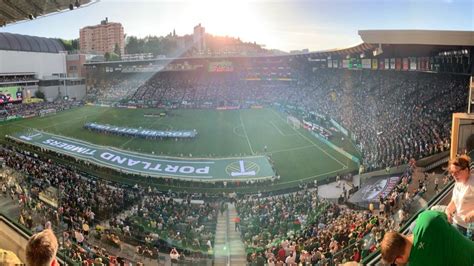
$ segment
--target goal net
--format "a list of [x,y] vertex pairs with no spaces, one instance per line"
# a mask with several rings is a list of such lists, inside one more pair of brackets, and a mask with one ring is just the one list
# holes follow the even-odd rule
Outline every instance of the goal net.
[[287,123],[295,129],[299,129],[301,127],[301,123],[300,120],[293,116],[289,115],[288,117],[287,115]]

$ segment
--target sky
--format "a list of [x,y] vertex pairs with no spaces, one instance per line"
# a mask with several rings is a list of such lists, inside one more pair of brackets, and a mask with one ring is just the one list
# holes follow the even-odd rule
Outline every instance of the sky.
[[127,36],[144,37],[150,35],[163,36],[175,30],[178,35],[192,34],[193,27],[199,23],[206,28],[206,32],[214,35],[238,37],[243,41],[261,43],[265,48],[286,51],[305,49],[312,51],[349,47],[362,42],[357,30],[378,29],[416,29],[439,30],[461,30],[474,31],[474,1],[470,0],[310,0],[139,0],[132,1],[116,0],[100,0],[94,4],[70,11],[39,18],[34,20],[10,25],[0,28],[0,32],[8,32],[45,37],[56,37],[66,39],[78,38],[81,27],[99,24],[106,16],[110,22],[121,22]]

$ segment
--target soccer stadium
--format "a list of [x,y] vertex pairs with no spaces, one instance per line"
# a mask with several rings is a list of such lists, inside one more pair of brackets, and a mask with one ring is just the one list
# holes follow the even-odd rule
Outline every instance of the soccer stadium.
[[[348,35],[335,28],[322,29],[316,40],[308,25],[317,21],[312,12],[321,3],[321,18],[352,8],[358,13],[362,7],[340,0],[337,7],[324,1],[238,2],[145,1],[79,0],[0,0],[0,254],[0,265],[72,265],[83,266],[128,265],[330,265],[474,265],[474,176],[471,164],[474,147],[474,40],[472,3],[425,2],[412,5],[402,0],[398,8],[410,22],[383,27],[368,22]],[[417,10],[449,13],[438,21],[447,22],[449,16],[467,16],[467,24],[453,24],[453,29],[436,30],[415,19]],[[288,27],[279,34],[272,32],[269,18],[282,11]],[[396,16],[372,0],[365,3],[381,10],[374,19]],[[167,25],[187,28],[192,34],[160,33]],[[353,16],[348,14],[345,22],[333,15],[329,21],[343,28]],[[292,18],[304,32],[292,32]],[[299,21],[286,10],[298,10]],[[229,22],[245,13],[238,25]],[[195,13],[209,18],[201,23]],[[249,35],[233,30],[244,27]],[[220,13],[232,11],[227,20]]]

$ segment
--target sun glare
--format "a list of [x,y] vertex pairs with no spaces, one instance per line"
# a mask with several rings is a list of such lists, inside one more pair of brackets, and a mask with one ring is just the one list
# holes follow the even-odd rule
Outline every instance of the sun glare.
[[261,14],[259,14],[258,9],[254,3],[247,1],[235,1],[225,0],[221,1],[211,0],[206,0],[202,1],[193,1],[189,6],[187,13],[188,18],[179,18],[187,21],[193,20],[195,24],[201,23],[206,29],[206,31],[214,35],[240,37],[243,41],[250,42],[256,41],[261,42],[265,41],[265,32],[263,29],[263,24]]

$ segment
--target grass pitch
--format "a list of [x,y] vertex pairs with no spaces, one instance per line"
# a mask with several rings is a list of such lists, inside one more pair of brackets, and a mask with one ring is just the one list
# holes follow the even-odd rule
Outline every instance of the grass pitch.
[[[304,129],[295,129],[286,123],[286,115],[273,109],[217,110],[171,110],[166,117],[144,117],[148,113],[160,113],[155,109],[125,109],[87,106],[62,112],[52,116],[10,122],[0,125],[0,132],[2,136],[30,128],[34,128],[90,142],[96,144],[158,155],[191,157],[243,157],[258,154],[269,154],[274,162],[277,173],[281,176],[282,186],[292,186],[303,180],[321,179],[357,169],[357,165],[350,160],[321,142]],[[198,136],[194,139],[177,141],[173,139],[159,140],[152,140],[100,134],[82,128],[85,122],[94,122],[119,126],[165,130],[197,130]],[[354,148],[346,145],[345,149],[355,155]]]

